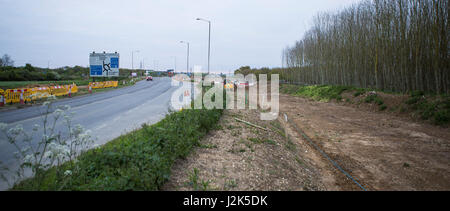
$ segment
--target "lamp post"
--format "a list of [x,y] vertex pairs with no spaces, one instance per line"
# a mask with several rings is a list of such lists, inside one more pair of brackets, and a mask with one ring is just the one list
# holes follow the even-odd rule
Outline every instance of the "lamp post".
[[196,20],[208,22],[209,28],[208,44],[208,75],[210,72],[210,46],[211,30],[211,21],[205,19],[199,18],[196,19]]
[[180,43],[186,43],[187,45],[187,70],[186,70],[188,74],[189,72],[189,42],[184,41],[180,41]]
[[134,70],[134,52],[138,53],[141,51],[138,50],[134,50],[136,51],[132,51],[132,70]]

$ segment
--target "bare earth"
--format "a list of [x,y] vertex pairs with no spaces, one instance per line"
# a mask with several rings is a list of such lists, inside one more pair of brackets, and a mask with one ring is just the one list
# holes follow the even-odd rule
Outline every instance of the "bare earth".
[[[208,187],[199,190],[320,190],[326,189],[320,182],[320,176],[313,165],[312,161],[301,158],[298,153],[303,147],[300,142],[288,144],[281,125],[276,121],[269,122],[259,120],[259,112],[255,110],[226,110],[219,123],[222,129],[211,132],[201,142],[203,147],[199,147],[185,160],[178,160],[172,170],[172,177],[162,190],[195,190],[191,182],[190,176],[195,168],[199,171],[198,176],[199,182],[209,182]],[[245,120],[269,129],[269,131],[258,129],[236,121],[235,117]]]
[[[424,123],[415,123],[386,113],[367,111],[334,103],[318,102],[298,97],[283,95],[280,98],[281,111],[287,113],[292,118],[299,128],[315,141],[327,153],[354,177],[358,179],[368,190],[450,190],[450,130]],[[339,190],[358,190],[358,187],[335,172],[333,181]],[[333,183],[326,186],[331,188]]]
[[[284,121],[284,114],[312,139],[325,152],[345,170],[368,190],[450,190],[450,130],[425,123],[419,123],[384,112],[376,112],[335,103],[319,102],[287,95],[280,95],[280,117],[275,121],[259,121],[259,110],[227,110],[219,122],[221,129],[213,131],[201,141],[202,146],[197,148],[186,160],[178,160],[172,171],[172,177],[163,189],[168,190],[195,190],[193,188],[211,190],[362,190],[337,169],[305,140],[293,125]],[[265,131],[236,121],[235,117],[269,129]],[[194,186],[192,181],[194,168],[198,170],[198,183],[206,185]]]

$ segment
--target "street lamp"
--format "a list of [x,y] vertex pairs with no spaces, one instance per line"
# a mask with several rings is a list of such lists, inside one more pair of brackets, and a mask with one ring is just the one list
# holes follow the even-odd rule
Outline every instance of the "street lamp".
[[186,70],[188,74],[189,72],[189,42],[184,41],[180,41],[180,43],[186,43],[187,45],[187,70]]
[[196,20],[208,22],[209,26],[209,31],[208,46],[208,75],[210,72],[210,46],[211,30],[211,21],[205,19],[199,18],[196,19]]
[[134,52],[138,53],[141,51],[138,50],[134,50],[136,51],[132,51],[132,70],[134,70]]

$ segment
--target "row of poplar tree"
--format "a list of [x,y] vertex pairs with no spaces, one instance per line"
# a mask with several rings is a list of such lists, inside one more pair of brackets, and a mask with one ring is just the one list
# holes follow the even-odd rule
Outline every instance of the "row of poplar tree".
[[319,84],[346,85],[402,92],[407,92],[417,90],[438,93],[450,93],[449,53],[448,10],[448,0],[366,0],[334,13],[321,13],[314,17],[313,25],[305,34],[301,40],[283,50],[284,73],[289,81],[308,84]]

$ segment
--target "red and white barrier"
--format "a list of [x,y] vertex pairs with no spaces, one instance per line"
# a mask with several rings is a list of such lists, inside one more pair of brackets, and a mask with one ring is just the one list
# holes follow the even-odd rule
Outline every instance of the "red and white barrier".
[[0,95],[0,107],[3,107],[5,103],[5,99],[3,95]]
[[21,105],[25,104],[23,94],[23,89],[20,94],[20,104],[23,104]]

